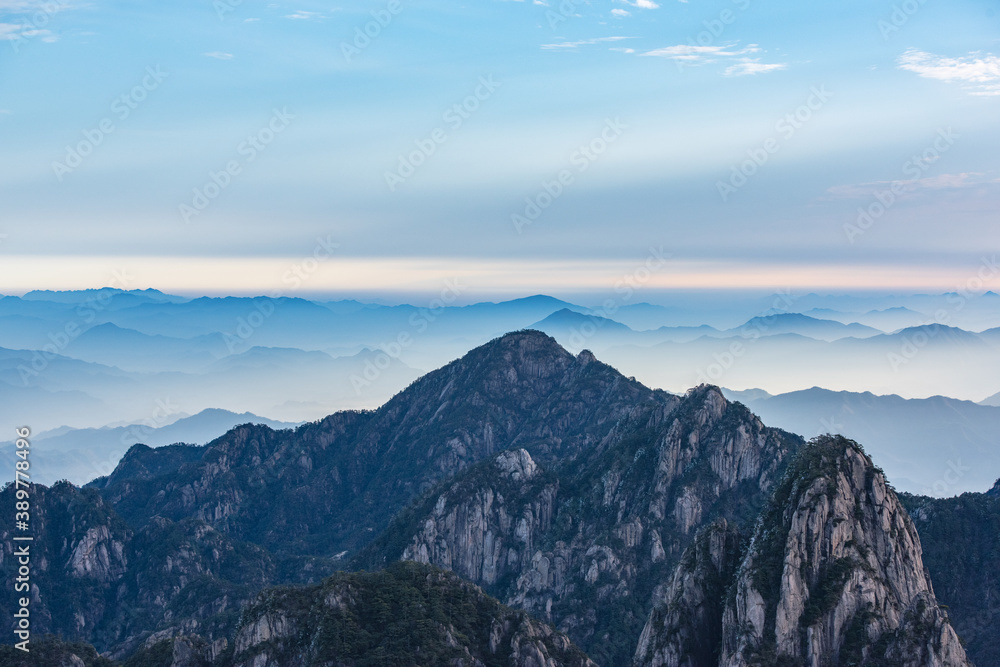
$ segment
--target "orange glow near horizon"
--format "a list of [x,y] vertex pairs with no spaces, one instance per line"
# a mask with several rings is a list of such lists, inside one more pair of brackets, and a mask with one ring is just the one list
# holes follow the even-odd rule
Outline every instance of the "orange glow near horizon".
[[745,262],[697,262],[670,259],[660,260],[653,254],[637,261],[621,260],[569,261],[430,258],[329,258],[139,257],[18,256],[0,259],[0,293],[21,294],[33,290],[69,290],[111,286],[123,289],[153,288],[179,294],[272,294],[292,297],[298,293],[377,292],[437,292],[456,280],[464,294],[520,294],[627,289],[740,289],[957,290],[984,291],[992,286],[976,279],[982,264],[964,267],[756,264]]

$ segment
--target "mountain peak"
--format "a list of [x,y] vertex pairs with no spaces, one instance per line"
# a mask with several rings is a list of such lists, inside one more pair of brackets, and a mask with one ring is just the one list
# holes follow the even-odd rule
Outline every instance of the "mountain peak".
[[939,609],[921,558],[921,548],[915,527],[891,487],[858,443],[839,436],[821,436],[802,448],[793,460],[755,534],[751,548],[741,567],[733,599],[726,608],[723,663],[734,666],[755,664],[754,659],[784,658],[816,665],[831,658],[838,664],[878,663],[968,665],[962,648],[943,611]]
[[915,527],[893,491],[858,443],[839,436],[820,436],[801,448],[792,460],[759,522],[744,555],[738,545],[746,540],[737,527],[721,521],[706,527],[682,555],[665,596],[650,615],[635,653],[635,664],[653,667],[668,665],[723,665],[731,667],[758,665],[879,665],[968,667],[966,655],[944,612],[938,606],[921,557],[921,548]]

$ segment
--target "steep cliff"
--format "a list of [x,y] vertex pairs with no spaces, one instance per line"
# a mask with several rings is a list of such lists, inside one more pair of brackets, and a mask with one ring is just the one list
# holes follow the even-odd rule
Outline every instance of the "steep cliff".
[[726,520],[720,520],[704,528],[684,553],[665,591],[650,614],[636,648],[634,662],[652,667],[701,667],[718,664],[721,650],[723,625],[722,620],[727,590],[734,578],[741,558],[741,533]]
[[737,522],[751,522],[772,492],[788,456],[802,442],[797,437],[765,427],[741,405],[728,403],[715,387],[699,387],[684,397],[638,404],[597,444],[574,459],[542,468],[526,450],[513,450],[472,469],[430,493],[403,514],[352,564],[357,567],[378,567],[401,557],[451,569],[506,602],[552,623],[602,664],[627,664],[652,606],[655,586],[670,577],[674,564],[700,527],[720,517]]
[[[32,540],[30,544],[31,584],[30,604],[32,637],[41,638],[46,632],[75,640],[85,640],[121,659],[147,643],[179,635],[202,634],[210,643],[229,636],[238,622],[240,609],[264,587],[280,583],[318,581],[333,571],[335,560],[311,557],[277,557],[258,546],[236,540],[196,519],[174,522],[154,515],[145,526],[135,531],[120,518],[97,491],[59,483],[50,488],[33,484],[30,489]],[[0,515],[0,568],[11,574],[17,569],[13,548],[24,544],[12,541],[11,515]],[[0,592],[4,608],[17,609],[16,600],[22,595],[9,586]],[[14,507],[14,486],[9,486],[0,492],[0,504]]]
[[723,617],[722,665],[729,667],[772,664],[837,665],[855,664],[917,666],[968,664],[965,653],[944,612],[938,607],[922,561],[920,542],[912,521],[883,476],[857,444],[844,438],[828,436],[815,440],[797,455],[755,532],[750,550],[741,566]]
[[[114,604],[109,599],[112,590],[130,566],[129,545],[133,538],[134,532],[95,491],[82,491],[63,481],[48,488],[34,484],[29,488],[30,530],[26,532],[16,530],[13,511],[0,514],[0,567],[12,580],[18,566],[13,549],[25,546],[11,538],[16,535],[31,534],[35,539],[28,546],[30,552],[31,620],[33,630],[39,634],[49,632],[72,638],[92,637],[105,614],[114,612]],[[13,610],[19,608],[15,601],[24,594],[15,592],[13,585],[6,585],[0,592],[4,609]],[[0,491],[0,507],[15,508],[15,487],[11,485]],[[6,625],[14,620],[9,616]]]
[[[589,664],[581,649],[600,664],[703,665],[966,665],[966,656],[930,585],[914,525],[882,475],[854,442],[827,436],[806,447],[800,437],[766,427],[741,404],[727,402],[717,388],[703,385],[680,397],[644,388],[584,352],[574,357],[539,332],[518,332],[494,341],[416,382],[377,411],[340,413],[291,431],[241,425],[205,447],[133,448],[113,474],[82,490],[66,484],[33,488],[32,629],[86,641],[133,667],[224,667],[322,663],[333,653],[347,665],[390,654],[409,664],[440,659],[470,665]],[[982,655],[992,655],[999,498],[969,494],[951,502],[907,498],[921,528],[932,538],[927,564]],[[11,569],[13,515],[0,513],[0,565]],[[313,583],[344,567],[390,570],[379,574],[337,575],[320,586]],[[414,564],[392,565],[400,558],[446,569],[454,575]],[[0,491],[0,504],[13,505],[13,488]],[[519,611],[503,607],[472,584]],[[9,588],[0,598],[14,609]]]
[[381,532],[396,513],[436,483],[511,447],[522,447],[540,462],[570,461],[602,441],[617,422],[643,403],[669,404],[674,397],[647,388],[594,359],[589,353],[573,357],[548,336],[534,330],[510,334],[473,350],[464,357],[423,377],[374,412],[342,412],[291,431],[275,431],[265,426],[242,425],[204,447],[154,450],[139,445],[131,450],[114,473],[93,483],[131,525],[140,526],[156,514],[175,521],[196,518],[238,539],[252,541],[276,553],[333,555],[346,551],[352,554]]
[[810,443],[795,456],[760,521],[741,561],[738,534],[729,524],[716,523],[701,533],[676,570],[667,594],[651,613],[636,651],[635,664],[656,667],[670,665],[742,667],[774,665],[914,667],[934,665],[960,667],[970,664],[944,612],[938,606],[921,560],[921,546],[912,522],[883,475],[855,442],[827,435]]

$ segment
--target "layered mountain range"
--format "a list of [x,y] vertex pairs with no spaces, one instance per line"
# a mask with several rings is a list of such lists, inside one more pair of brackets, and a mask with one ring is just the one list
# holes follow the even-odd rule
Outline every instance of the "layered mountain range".
[[545,331],[574,353],[587,348],[624,373],[652,386],[681,391],[704,381],[739,389],[761,387],[775,394],[812,387],[917,397],[939,394],[977,402],[1000,391],[1000,385],[989,371],[1000,357],[1000,296],[993,293],[840,297],[784,293],[765,296],[677,292],[643,295],[666,300],[670,305],[637,304],[638,291],[580,304],[542,295],[504,301],[463,304],[462,286],[454,285],[439,298],[397,305],[278,296],[185,298],[150,290],[42,291],[0,298],[0,398],[19,419],[41,433],[67,425],[82,428],[141,423],[218,408],[292,422],[314,420],[341,409],[377,407],[424,372],[440,366],[503,333],[528,327]]
[[[35,550],[32,595],[33,631],[91,644],[111,659],[146,665],[325,665],[329,664],[600,665],[940,665],[993,664],[1000,655],[985,630],[998,609],[968,593],[969,579],[940,573],[951,559],[998,581],[997,528],[987,526],[980,542],[960,552],[939,535],[940,515],[975,522],[1000,514],[1000,498],[976,495],[974,519],[965,506],[943,506],[939,500],[897,495],[858,443],[831,435],[812,440],[766,426],[749,410],[706,384],[679,396],[647,388],[583,351],[573,356],[543,332],[523,331],[500,337],[420,379],[376,410],[341,412],[290,430],[243,424],[204,446],[132,447],[113,472],[82,489],[66,483],[33,487]],[[10,516],[0,517],[3,568],[13,567]],[[943,610],[931,582],[947,581]],[[13,502],[13,488],[7,487],[0,502]],[[921,546],[925,524],[933,544]]]

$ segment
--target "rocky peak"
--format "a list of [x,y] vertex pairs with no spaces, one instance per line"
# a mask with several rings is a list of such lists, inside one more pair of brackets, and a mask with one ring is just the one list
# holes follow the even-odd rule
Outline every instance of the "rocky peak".
[[[353,565],[368,568],[402,558],[446,568],[482,586],[502,600],[553,623],[602,664],[621,664],[630,660],[653,602],[655,587],[668,579],[678,558],[701,527],[719,518],[735,522],[751,520],[765,504],[789,455],[802,442],[796,437],[766,427],[742,405],[727,402],[717,387],[703,386],[683,398],[662,394],[632,406],[597,444],[573,460],[544,464],[534,473],[533,452],[515,449],[497,455],[488,465],[470,468],[435,490],[404,514]],[[590,611],[591,600],[600,600],[601,611]],[[585,368],[605,371],[599,361]]]
[[[575,457],[598,444],[621,418],[646,402],[668,403],[670,399],[626,378],[609,366],[573,356],[546,334],[531,330],[511,333],[484,344],[446,366],[422,377],[376,411],[345,413],[293,430],[275,431],[263,426],[239,426],[202,448],[134,448],[114,473],[99,484],[106,498],[126,520],[139,527],[157,514],[176,521],[195,517],[220,530],[278,552],[302,554],[357,552],[380,533],[399,510],[441,481],[505,451],[522,449],[539,465]],[[503,459],[511,474],[534,474],[527,460]],[[282,494],[294,487],[297,505],[275,504],[276,494]]]
[[515,481],[527,480],[533,477],[539,469],[527,451],[523,449],[507,450],[495,458],[495,464],[500,471]]
[[783,660],[817,667],[828,664],[967,665],[965,654],[943,611],[938,607],[921,558],[921,545],[912,521],[883,476],[856,442],[839,437],[823,436],[799,451],[758,525],[751,547],[739,570],[734,591],[723,618],[724,637],[721,665],[740,667]]

